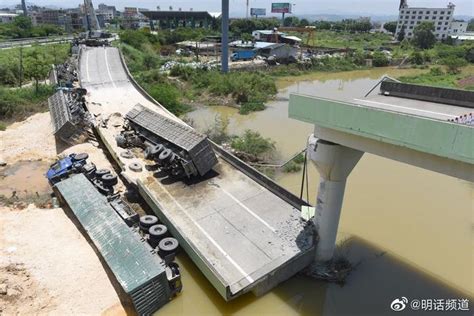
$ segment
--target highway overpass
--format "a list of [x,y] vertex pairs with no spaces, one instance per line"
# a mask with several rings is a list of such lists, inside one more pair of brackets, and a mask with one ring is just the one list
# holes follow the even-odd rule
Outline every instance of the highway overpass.
[[474,135],[474,126],[450,122],[455,118],[472,112],[474,107],[474,92],[428,87],[421,87],[388,81],[382,83],[380,92],[347,100],[334,100],[298,94],[290,95],[289,117],[309,123],[314,124],[314,132],[309,138],[307,152],[321,176],[315,213],[313,220],[320,237],[316,252],[317,259],[323,261],[332,258],[347,177],[365,152],[377,155],[458,178],[470,182],[474,181],[473,163]]

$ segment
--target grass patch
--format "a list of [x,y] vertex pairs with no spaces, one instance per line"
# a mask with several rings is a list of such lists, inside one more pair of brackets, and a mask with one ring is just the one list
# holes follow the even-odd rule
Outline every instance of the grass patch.
[[22,120],[35,113],[47,111],[48,107],[46,99],[54,93],[54,87],[52,86],[40,85],[37,94],[34,87],[28,87],[16,89],[8,89],[0,86],[0,121],[5,128],[8,122]]
[[464,79],[469,78],[473,76],[474,70],[474,65],[470,65],[462,69],[460,73],[451,73],[446,71],[440,67],[435,67],[431,68],[428,72],[418,75],[412,76],[403,76],[398,78],[401,82],[409,83],[441,87],[453,88],[470,90],[474,89],[474,84],[462,85],[459,83]]
[[[314,41],[310,41],[310,46],[321,47],[346,48],[361,49],[375,49],[391,41],[391,34],[375,33],[360,33],[340,31],[341,32],[326,30],[318,30],[314,39]],[[303,42],[306,42],[308,35],[303,35]]]

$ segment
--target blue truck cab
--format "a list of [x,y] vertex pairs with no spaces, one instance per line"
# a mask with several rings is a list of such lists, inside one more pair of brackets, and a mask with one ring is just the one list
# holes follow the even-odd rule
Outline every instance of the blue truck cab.
[[85,165],[89,154],[84,153],[76,154],[73,153],[63,158],[52,164],[46,174],[48,181],[52,184],[56,183],[67,177],[77,169]]
[[233,53],[230,58],[231,58],[231,61],[239,61],[250,60],[254,59],[257,53],[255,50],[241,50]]

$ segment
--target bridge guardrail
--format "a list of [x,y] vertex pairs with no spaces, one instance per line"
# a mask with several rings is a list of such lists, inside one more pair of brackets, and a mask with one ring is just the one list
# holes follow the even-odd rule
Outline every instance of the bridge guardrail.
[[[247,164],[215,143],[210,140],[210,142],[214,150],[218,152],[219,156],[221,157],[230,164],[270,191],[275,194],[294,207],[299,209],[303,206],[311,206],[307,202],[301,199],[289,191],[279,185],[274,181]],[[134,79],[127,66],[123,54],[119,48],[119,53],[121,62],[129,79],[136,89],[147,99],[161,108],[169,114],[175,116],[144,90]]]

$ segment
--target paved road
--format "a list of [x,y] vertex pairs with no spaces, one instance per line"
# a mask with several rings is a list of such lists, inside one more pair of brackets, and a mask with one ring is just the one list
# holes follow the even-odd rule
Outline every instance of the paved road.
[[[214,169],[216,173],[214,177],[188,186],[182,182],[169,183],[147,171],[135,173],[126,168],[133,161],[147,164],[141,157],[130,160],[118,158],[125,167],[124,174],[142,187],[142,194],[152,201],[156,212],[161,212],[174,229],[187,252],[215,286],[219,283],[226,288],[226,293],[220,292],[227,299],[253,288],[262,278],[267,277],[269,285],[273,281],[277,283],[297,272],[298,269],[291,269],[295,260],[300,266],[312,259],[311,250],[313,246],[310,234],[301,234],[303,225],[299,219],[299,211],[283,200],[220,158],[219,163]],[[100,119],[110,117],[113,122],[106,127],[98,127],[110,149],[118,154],[123,150],[116,146],[114,136],[120,131],[122,122],[115,113],[125,114],[138,103],[179,121],[177,118],[151,102],[138,92],[129,80],[121,64],[117,48],[87,48],[82,54],[80,64],[81,83],[88,91],[88,107]]]
[[29,47],[35,44],[44,45],[55,44],[59,43],[70,42],[72,41],[74,37],[72,36],[61,36],[57,37],[49,37],[35,38],[21,39],[8,41],[4,41],[0,42],[0,49],[9,49],[21,46],[25,47]]
[[433,119],[446,120],[455,118],[457,116],[471,112],[473,110],[468,108],[425,101],[389,96],[373,94],[366,98],[355,98],[353,102],[360,105],[372,107],[385,110],[392,111],[425,117]]

